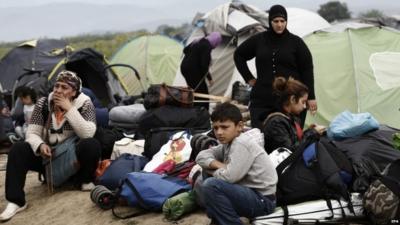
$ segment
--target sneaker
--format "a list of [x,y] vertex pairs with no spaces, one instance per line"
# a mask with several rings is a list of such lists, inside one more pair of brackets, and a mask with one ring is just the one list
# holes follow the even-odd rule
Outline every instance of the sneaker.
[[89,183],[83,183],[81,186],[81,191],[91,191],[94,187],[95,189],[95,185],[91,182]]
[[27,204],[21,207],[14,203],[10,202],[9,202],[6,207],[6,208],[0,215],[0,221],[5,221],[10,220],[13,216],[19,212],[20,212],[26,209],[27,208]]

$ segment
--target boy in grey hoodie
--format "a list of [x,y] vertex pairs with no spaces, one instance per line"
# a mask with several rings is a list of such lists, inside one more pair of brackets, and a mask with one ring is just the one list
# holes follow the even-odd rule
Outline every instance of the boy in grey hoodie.
[[217,106],[211,116],[214,133],[221,144],[206,150],[200,152],[195,161],[203,168],[203,172],[211,176],[205,179],[202,184],[195,188],[196,193],[200,199],[204,204],[208,216],[212,219],[212,223],[222,225],[227,224],[231,225],[236,224],[242,224],[240,217],[254,218],[258,216],[266,215],[272,213],[275,207],[275,198],[276,186],[278,179],[276,171],[269,157],[264,149],[263,136],[258,129],[253,129],[242,134],[243,127],[242,116],[237,107],[229,103],[224,103]]

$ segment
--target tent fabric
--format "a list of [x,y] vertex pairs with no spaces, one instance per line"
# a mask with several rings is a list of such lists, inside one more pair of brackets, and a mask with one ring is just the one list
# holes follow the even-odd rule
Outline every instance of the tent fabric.
[[[38,40],[34,40],[23,43],[13,49],[2,58],[0,62],[0,82],[4,92],[12,92],[15,84],[17,80],[21,75],[29,73],[26,69],[33,71],[42,70],[41,75],[46,76],[53,72],[54,66],[60,62],[67,55],[67,51],[62,50],[68,49],[66,41],[49,39],[40,39]],[[19,86],[30,82],[38,78],[39,74],[35,73],[34,75],[28,76],[24,76],[19,82]]]
[[[187,41],[189,45],[195,39],[203,37],[207,34],[215,31],[220,32],[223,36],[223,43],[212,51],[212,61],[210,71],[214,81],[213,85],[209,87],[209,93],[215,95],[230,96],[232,91],[232,85],[237,81],[244,83],[244,80],[236,69],[233,59],[233,54],[237,46],[239,45],[253,34],[264,31],[268,26],[268,14],[258,8],[239,2],[232,2],[221,5],[210,11],[194,22],[196,26]],[[288,29],[293,33],[300,36],[311,33],[316,30],[330,27],[329,23],[317,14],[310,11],[292,8],[287,8],[288,14]],[[173,84],[178,86],[187,85],[180,71],[178,71]],[[255,64],[254,59],[248,62],[249,67],[252,72],[256,76]]]
[[[398,65],[400,61],[395,62],[399,57],[390,57],[399,54],[400,50],[400,32],[389,28],[366,25],[352,24],[339,24],[334,27],[317,32],[305,37],[305,41],[309,48],[313,56],[314,64],[314,70],[315,88],[318,105],[318,111],[316,116],[308,116],[306,122],[308,124],[316,123],[326,125],[337,115],[343,111],[348,110],[353,113],[358,113],[369,112],[377,119],[379,123],[399,128],[400,126],[400,119],[398,121],[400,101],[400,90],[397,76],[399,73]],[[383,78],[387,80],[382,84]],[[391,82],[390,86],[386,85]]]
[[[188,39],[186,44],[190,44],[195,39],[203,37],[207,34],[213,32],[220,32],[223,36],[223,40],[221,44],[212,51],[212,60],[210,70],[211,75],[213,78],[214,84],[209,87],[209,94],[218,95],[230,96],[232,85],[235,81],[245,82],[236,69],[233,60],[233,54],[237,46],[252,34],[265,30],[268,25],[268,15],[264,12],[252,6],[238,2],[222,4],[221,5],[210,11],[197,21],[193,22],[196,24],[204,24],[204,26],[196,27]],[[179,69],[176,78],[175,76],[174,85],[181,86],[186,85],[186,82]]]
[[[168,37],[160,35],[145,35],[134,39],[126,44],[114,54],[111,60],[110,64],[126,64],[135,68],[138,72],[144,87],[147,88],[152,84],[165,83],[171,85],[179,67],[183,49],[183,45],[176,41]],[[126,83],[126,88],[129,95],[135,95],[139,94],[143,91],[139,81],[136,78],[131,70],[125,67],[114,67],[113,69],[116,74],[120,77],[122,82]]]
[[359,29],[364,28],[375,27],[374,25],[370,24],[362,23],[354,21],[346,21],[348,22],[344,22],[336,23],[332,24],[332,26],[322,29],[318,30],[318,32],[327,32],[332,33],[343,32],[349,29]]
[[[65,64],[65,68],[72,71],[76,72],[82,81],[82,86],[90,89],[105,107],[107,105],[110,103],[115,103],[114,95],[119,95],[121,98],[127,95],[126,91],[124,90],[120,81],[118,77],[109,70],[104,72],[104,69],[108,64],[104,57],[104,55],[90,48],[86,48],[75,52],[69,57]],[[54,81],[55,77],[54,75],[53,77],[49,77],[50,80]]]
[[393,88],[400,87],[400,67],[397,65],[400,61],[400,52],[380,52],[378,53],[374,53],[370,55],[369,61],[378,85],[382,90],[387,90]]
[[288,23],[287,27],[289,31],[301,37],[303,37],[315,31],[322,29],[329,28],[331,25],[324,19],[319,15],[318,14],[304,9],[296,8],[287,8],[288,17]]
[[[45,95],[50,91],[49,89],[55,81],[56,74],[63,69],[68,69],[75,72],[81,77],[84,87],[90,88],[105,106],[111,103],[115,103],[114,94],[124,98],[128,93],[122,88],[122,83],[118,77],[110,71],[103,71],[105,66],[108,64],[103,55],[90,48],[75,51],[63,41],[47,39],[39,39],[30,41],[22,44],[13,49],[0,60],[0,84],[3,88],[2,92],[6,92],[12,96],[15,88],[20,86],[27,85],[33,87],[41,95]],[[11,99],[10,104],[14,103]],[[17,80],[23,75],[19,81]]]

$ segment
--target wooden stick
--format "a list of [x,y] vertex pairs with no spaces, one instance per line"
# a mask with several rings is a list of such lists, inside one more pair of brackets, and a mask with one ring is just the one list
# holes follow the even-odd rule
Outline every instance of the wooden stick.
[[216,100],[222,102],[230,101],[231,99],[229,97],[221,96],[211,95],[209,94],[197,93],[196,92],[192,95],[194,95],[194,97],[204,98],[212,100]]
[[219,96],[207,94],[199,93],[194,92],[196,93],[193,94],[195,98],[196,97],[209,99],[211,100],[194,100],[194,102],[210,102],[210,103],[214,102],[216,103],[221,102],[221,103],[225,102],[229,102],[234,105],[238,107],[241,111],[247,111],[248,109],[248,107],[246,105],[240,104],[236,101],[231,100],[231,98],[224,96]]
[[220,101],[216,100],[195,100],[192,102],[197,103],[220,103]]
[[249,111],[248,106],[241,104],[240,104],[236,102],[232,102],[230,103],[238,107],[240,110],[240,111],[244,112],[242,111],[248,111],[248,109]]

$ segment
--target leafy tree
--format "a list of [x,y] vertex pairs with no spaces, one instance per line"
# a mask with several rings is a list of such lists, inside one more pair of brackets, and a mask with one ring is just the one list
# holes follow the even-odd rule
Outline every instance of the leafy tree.
[[338,1],[332,1],[325,4],[320,5],[320,9],[318,11],[319,15],[320,15],[329,22],[332,22],[336,20],[348,19],[351,17],[351,13],[348,10],[347,5],[346,3],[342,3]]
[[383,12],[375,9],[372,9],[365,12],[361,13],[360,13],[359,17],[364,18],[377,18],[382,17],[384,16]]

